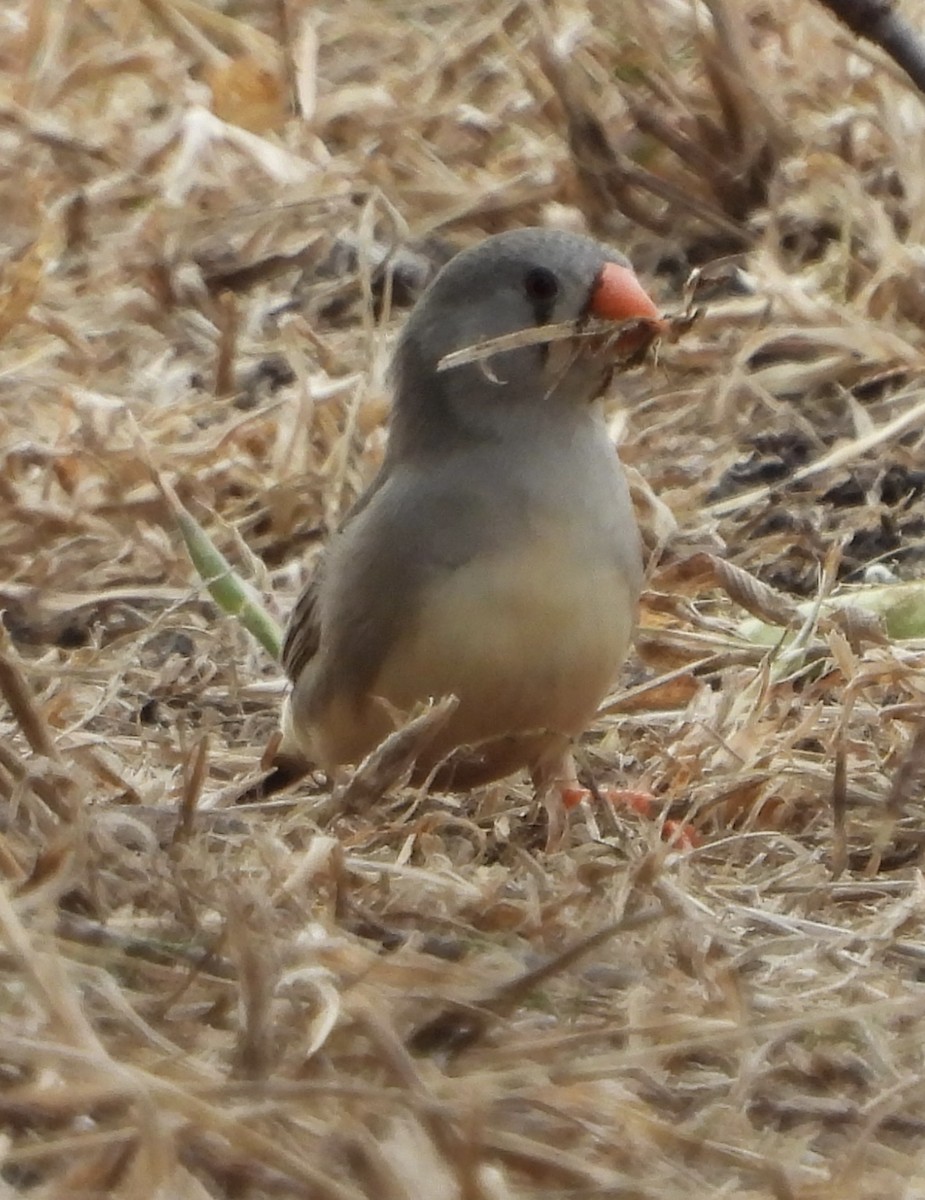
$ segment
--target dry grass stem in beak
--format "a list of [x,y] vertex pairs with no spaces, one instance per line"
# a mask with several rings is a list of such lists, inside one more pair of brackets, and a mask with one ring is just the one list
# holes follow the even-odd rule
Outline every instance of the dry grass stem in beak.
[[445,355],[437,364],[437,372],[442,372],[528,346],[548,344],[569,340],[596,340],[622,357],[627,357],[627,341],[633,342],[629,353],[635,356],[641,348],[646,352],[662,335],[663,328],[671,326],[671,321],[664,322],[646,318],[635,318],[619,322],[591,318],[526,329],[483,341]]

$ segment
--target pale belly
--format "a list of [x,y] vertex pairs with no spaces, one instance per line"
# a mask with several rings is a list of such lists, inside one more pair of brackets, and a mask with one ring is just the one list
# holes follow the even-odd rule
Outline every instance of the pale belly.
[[[636,591],[615,563],[583,564],[563,530],[554,532],[513,553],[495,556],[455,570],[426,591],[418,617],[385,660],[366,702],[359,707],[334,701],[314,730],[320,759],[329,763],[357,762],[393,728],[392,709],[405,714],[420,702],[454,694],[460,704],[433,750],[435,760],[459,746],[541,730],[570,739],[584,731],[615,679],[628,649],[636,617]],[[521,763],[514,741],[513,766],[505,760],[499,775],[528,763],[536,742],[525,739]]]

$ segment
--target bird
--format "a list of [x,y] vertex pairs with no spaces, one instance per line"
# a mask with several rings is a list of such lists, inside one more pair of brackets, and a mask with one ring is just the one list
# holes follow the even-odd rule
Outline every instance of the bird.
[[[641,541],[624,474],[600,404],[614,371],[614,351],[579,333],[591,317],[613,322],[620,352],[650,344],[666,325],[624,254],[585,235],[546,228],[520,228],[490,236],[450,259],[418,300],[398,337],[390,371],[392,403],[383,465],[326,545],[288,620],[280,659],[292,686],[284,707],[278,762],[305,762],[331,775],[362,762],[416,706],[451,695],[457,705],[422,753],[414,774],[437,788],[467,790],[526,770],[538,792],[578,786],[572,749],[617,678],[632,641],[643,578]],[[490,339],[521,334],[573,321],[575,338],[518,345],[450,366],[446,357]]]

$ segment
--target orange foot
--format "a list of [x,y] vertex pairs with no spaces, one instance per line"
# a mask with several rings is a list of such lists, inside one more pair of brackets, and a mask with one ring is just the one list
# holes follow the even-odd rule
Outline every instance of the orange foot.
[[[616,808],[625,808],[649,820],[655,819],[660,807],[655,797],[650,793],[637,790],[605,787],[599,790],[601,797]],[[662,836],[665,841],[670,841],[681,848],[690,849],[701,846],[703,842],[701,835],[689,825],[683,822],[669,819],[662,824]],[[570,811],[584,800],[595,798],[589,790],[579,786],[570,785],[562,788],[561,794],[564,807]]]

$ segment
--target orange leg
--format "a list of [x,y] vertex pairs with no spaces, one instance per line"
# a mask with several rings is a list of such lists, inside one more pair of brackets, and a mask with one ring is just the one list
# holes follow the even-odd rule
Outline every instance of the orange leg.
[[[558,845],[564,833],[565,814],[576,807],[584,800],[593,799],[593,794],[579,783],[573,758],[570,752],[565,752],[552,763],[541,765],[533,775],[538,794],[546,796],[550,825],[549,846]],[[601,797],[616,808],[624,808],[653,821],[657,817],[660,805],[651,793],[638,790],[605,787],[599,790]],[[662,826],[662,838],[685,850],[702,845],[702,839],[698,832],[684,822],[666,819]]]
[[544,802],[547,813],[547,852],[561,847],[567,827],[567,810],[575,805],[569,802],[568,797],[573,793],[581,790],[573,757],[566,741],[557,738],[536,763],[532,771],[532,777],[537,797]]

